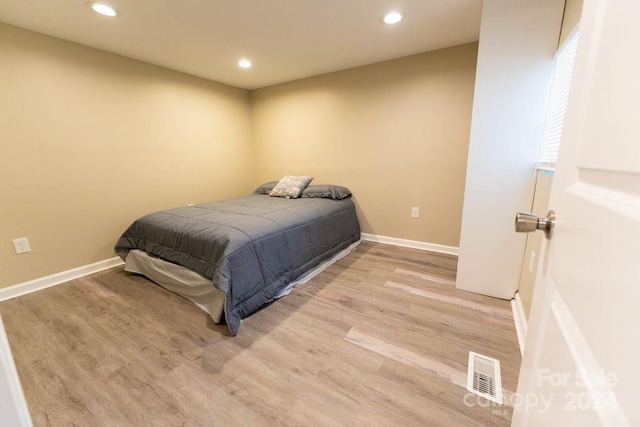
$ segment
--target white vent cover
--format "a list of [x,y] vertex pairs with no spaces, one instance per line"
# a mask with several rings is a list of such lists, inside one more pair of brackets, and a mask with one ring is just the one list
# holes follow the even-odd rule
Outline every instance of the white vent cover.
[[500,363],[498,360],[470,351],[469,356],[467,386],[467,390],[473,393],[499,404],[503,404],[500,368]]

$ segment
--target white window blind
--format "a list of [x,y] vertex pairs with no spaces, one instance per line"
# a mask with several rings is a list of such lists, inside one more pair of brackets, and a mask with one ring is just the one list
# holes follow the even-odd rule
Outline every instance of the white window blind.
[[576,30],[563,45],[556,54],[556,61],[549,100],[545,120],[541,145],[538,157],[537,168],[553,170],[555,167],[562,135],[567,104],[570,86],[573,73],[573,69],[578,41],[578,31]]

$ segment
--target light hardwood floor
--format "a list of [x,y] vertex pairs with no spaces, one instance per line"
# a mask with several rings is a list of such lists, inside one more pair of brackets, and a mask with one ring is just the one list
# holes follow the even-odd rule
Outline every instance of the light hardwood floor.
[[495,405],[471,395],[464,388],[469,350],[500,359],[505,392],[515,392],[520,358],[509,302],[454,289],[456,257],[366,242],[304,286],[243,321],[238,336],[231,337],[225,325],[215,325],[200,308],[139,276],[128,274],[119,267],[1,303],[0,309],[35,426],[92,425],[295,425],[306,426],[393,425],[462,426],[510,424],[512,407]]

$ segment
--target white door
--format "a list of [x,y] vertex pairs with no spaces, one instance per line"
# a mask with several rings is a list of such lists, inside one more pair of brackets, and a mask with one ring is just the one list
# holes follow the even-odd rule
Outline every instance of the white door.
[[580,28],[580,36],[559,161],[554,180],[550,204],[557,217],[554,232],[546,247],[536,286],[517,393],[513,398],[514,408],[513,425],[547,426],[640,425],[640,0],[585,0]]
[[6,335],[1,316],[0,317],[0,426],[31,427],[32,423],[28,409],[14,362]]

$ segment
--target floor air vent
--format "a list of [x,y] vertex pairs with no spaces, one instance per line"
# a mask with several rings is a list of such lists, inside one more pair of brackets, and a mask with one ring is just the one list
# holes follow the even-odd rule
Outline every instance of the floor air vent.
[[467,390],[473,393],[499,404],[503,404],[500,368],[500,361],[474,352],[469,352],[469,359],[467,385]]

